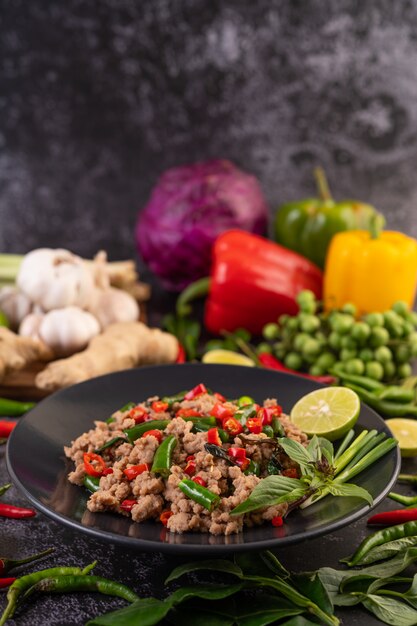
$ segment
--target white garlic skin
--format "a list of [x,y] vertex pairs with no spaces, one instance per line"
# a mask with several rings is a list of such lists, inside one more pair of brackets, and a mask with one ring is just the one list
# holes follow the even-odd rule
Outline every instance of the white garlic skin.
[[33,305],[30,299],[21,291],[16,287],[3,287],[0,291],[0,310],[4,312],[9,322],[12,329],[17,329],[22,320],[31,312]]
[[78,307],[71,306],[65,308],[53,310],[45,314],[42,318],[40,323],[38,332],[40,339],[44,341],[54,352],[58,356],[68,356],[85,348],[93,337],[100,333],[100,325],[94,316]]
[[88,304],[94,284],[93,275],[81,258],[64,249],[57,249],[41,248],[28,253],[24,258],[20,267],[17,279],[17,284],[20,290],[34,303],[39,305],[46,311],[67,307],[72,305],[84,308]]
[[42,313],[30,313],[22,320],[19,326],[18,333],[19,335],[29,337],[36,339],[40,339],[39,330],[41,322],[44,316]]
[[138,320],[140,311],[137,301],[127,292],[116,288],[110,287],[103,290],[99,289],[95,289],[90,302],[87,307],[88,311],[94,315],[103,330],[112,323],[121,322],[132,322]]

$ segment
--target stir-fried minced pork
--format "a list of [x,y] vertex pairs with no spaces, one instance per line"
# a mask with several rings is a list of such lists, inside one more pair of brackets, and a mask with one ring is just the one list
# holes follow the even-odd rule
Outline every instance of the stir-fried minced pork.
[[[219,394],[209,393],[203,384],[179,397],[165,399],[155,396],[143,402],[116,411],[108,421],[95,421],[95,427],[77,438],[65,450],[65,455],[75,463],[75,469],[68,474],[69,481],[78,485],[86,484],[86,478],[96,482],[96,490],[90,496],[87,506],[91,512],[111,511],[128,516],[137,523],[150,519],[161,521],[171,532],[182,533],[188,531],[208,532],[216,535],[238,533],[246,526],[253,526],[286,514],[287,504],[283,503],[242,515],[231,515],[232,510],[246,500],[260,481],[271,473],[282,472],[297,476],[297,465],[289,459],[277,442],[277,437],[285,436],[306,445],[307,437],[282,412],[275,399],[266,399],[262,406],[254,404],[239,406],[238,401],[227,400]],[[209,490],[213,503],[209,504],[181,489],[185,479],[192,482],[198,492]],[[164,451],[173,440],[171,452],[161,460],[156,453]],[[137,438],[125,430],[139,427],[143,430]],[[152,465],[157,457],[157,467]]]

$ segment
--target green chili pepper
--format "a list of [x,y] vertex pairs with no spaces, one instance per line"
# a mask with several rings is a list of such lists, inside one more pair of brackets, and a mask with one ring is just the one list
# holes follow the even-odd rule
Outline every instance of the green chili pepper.
[[169,475],[172,462],[172,455],[175,448],[177,444],[177,440],[174,435],[170,435],[161,443],[156,451],[153,462],[151,470],[154,473],[160,474],[165,477]]
[[253,398],[249,396],[242,396],[238,399],[237,403],[239,407],[244,407],[249,405],[253,405],[255,402]]
[[183,401],[187,391],[183,391],[171,396],[165,396],[162,398],[162,402],[164,402],[168,404],[169,409],[171,409],[174,404],[178,403]]
[[139,599],[136,593],[126,586],[120,583],[112,581],[108,579],[97,576],[73,575],[66,575],[62,576],[49,577],[41,580],[29,588],[24,595],[22,599],[24,601],[31,595],[38,592],[55,593],[69,593],[79,591],[95,591],[107,595],[120,597],[131,603]]
[[98,490],[99,488],[100,477],[94,477],[87,474],[84,477],[83,482],[84,486],[92,493]]
[[266,425],[262,428],[262,432],[271,438],[274,437],[275,434],[272,426],[268,425]]
[[98,448],[93,451],[98,454],[102,452],[103,450],[107,449],[112,446],[116,443],[120,441],[121,442],[128,442],[128,439],[125,438],[120,436],[117,436],[107,442]]
[[402,504],[407,507],[410,506],[415,507],[417,504],[417,496],[407,496],[393,492],[390,492],[388,495],[389,498],[393,500]]
[[217,428],[217,431],[219,436],[222,443],[228,443],[230,439],[229,435],[225,430],[221,428]]
[[117,411],[121,412],[125,412],[130,410],[136,406],[137,406],[137,404],[133,402],[128,402],[122,407]]
[[416,485],[417,483],[417,475],[407,474],[399,474],[398,478],[398,482]]
[[0,626],[3,626],[8,619],[12,617],[16,608],[18,598],[28,589],[43,579],[59,576],[84,576],[95,567],[96,561],[83,569],[76,567],[57,567],[43,570],[23,576],[15,580],[8,590],[7,597],[8,603],[0,619]]
[[123,430],[127,436],[131,444],[137,439],[141,437],[144,433],[150,430],[164,430],[172,420],[150,420],[150,421],[139,424],[131,428]]
[[271,425],[273,430],[274,435],[278,436],[279,437],[285,437],[286,435],[282,422],[280,421],[278,417],[274,417],[273,416]]
[[0,416],[13,417],[18,417],[23,415],[35,406],[35,402],[23,402],[12,400],[5,398],[0,398]]
[[404,404],[407,403],[414,403],[414,390],[403,387],[397,386],[388,386],[384,388],[375,391],[375,395],[382,400],[397,402]]
[[208,430],[211,428],[215,427],[217,423],[216,418],[212,416],[206,417],[182,417],[183,420],[193,422],[193,428],[199,432]]
[[384,384],[377,381],[368,377],[351,374],[346,373],[340,365],[336,365],[331,369],[330,373],[335,376],[353,384],[357,385],[365,390],[370,391],[384,390],[385,388]]
[[361,400],[369,405],[379,413],[386,416],[400,417],[403,416],[417,417],[417,406],[413,404],[404,404],[399,402],[397,403],[386,400],[383,400],[379,398],[374,394],[361,388],[356,385],[346,381],[343,383],[357,393]]
[[202,486],[189,479],[184,478],[178,485],[180,489],[186,496],[202,506],[210,512],[220,503],[220,496],[214,493],[205,487]]
[[404,523],[389,527],[378,531],[367,537],[359,546],[352,556],[341,560],[343,562],[350,566],[353,566],[360,562],[369,551],[373,548],[391,541],[405,537],[417,535],[417,520]]
[[11,487],[11,483],[7,484],[6,484],[0,487],[0,496],[1,496]]

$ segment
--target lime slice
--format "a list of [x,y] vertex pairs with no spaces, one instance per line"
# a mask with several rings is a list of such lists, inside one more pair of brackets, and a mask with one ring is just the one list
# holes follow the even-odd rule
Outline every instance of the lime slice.
[[253,361],[248,357],[239,353],[234,352],[230,350],[222,349],[214,349],[205,353],[202,358],[202,363],[215,364],[228,364],[244,366],[254,367],[255,365]]
[[406,457],[417,456],[417,424],[416,420],[404,418],[394,418],[386,420],[386,424],[391,431],[393,435],[398,442],[401,454],[401,456]]
[[358,418],[360,410],[360,400],[356,393],[346,387],[329,387],[314,391],[301,398],[294,406],[291,412],[291,421],[309,436],[315,435],[327,438],[332,441],[344,436],[355,424]]

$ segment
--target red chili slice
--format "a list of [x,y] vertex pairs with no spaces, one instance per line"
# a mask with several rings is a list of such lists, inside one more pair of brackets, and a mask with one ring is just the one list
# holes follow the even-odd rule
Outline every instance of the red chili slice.
[[195,460],[189,460],[187,464],[184,470],[184,471],[187,475],[192,476],[195,474],[196,468],[196,464]]
[[271,407],[264,407],[259,410],[258,415],[262,420],[263,425],[271,425],[273,417],[278,417],[282,415],[282,408],[278,405]]
[[101,477],[106,469],[106,464],[103,458],[99,455],[95,453],[91,452],[89,453],[84,453],[83,457],[84,465],[85,472],[89,475],[93,477]]
[[162,440],[162,433],[160,430],[154,429],[153,430],[145,431],[147,432],[143,433],[142,438],[148,437],[149,436],[153,436],[157,439],[160,444]]
[[194,399],[199,396],[208,392],[206,386],[202,383],[199,384],[189,391],[187,393],[184,397],[185,400],[190,400]]
[[205,480],[198,476],[194,476],[192,479],[192,481],[199,485],[203,487],[207,487],[207,483]]
[[217,392],[213,392],[215,393],[213,394],[216,399],[220,401],[218,402],[226,402],[227,399],[221,394]]
[[234,413],[230,408],[226,407],[220,403],[216,403],[210,412],[210,415],[216,417],[216,419],[222,420],[226,418],[233,417]]
[[150,471],[150,465],[148,464],[138,464],[140,465],[136,465],[126,468],[123,472],[129,480],[133,480],[139,475],[146,471]]
[[173,512],[169,509],[162,512],[159,519],[164,526],[168,526],[167,525],[169,519],[173,514]]
[[151,406],[152,410],[157,413],[166,412],[169,406],[168,403],[161,401],[154,401]]
[[135,420],[135,423],[138,424],[149,420],[149,412],[143,407],[138,406],[133,408],[129,411],[129,417],[130,417]]
[[120,504],[120,508],[125,511],[129,513],[132,509],[137,503],[137,501],[132,499],[126,499]]
[[218,446],[222,446],[222,442],[218,432],[218,430],[215,426],[214,428],[209,429],[207,433],[207,441],[209,444],[213,444]]
[[201,417],[202,413],[194,409],[190,408],[181,408],[183,409],[179,409],[176,413],[176,417]]
[[248,418],[246,422],[246,426],[250,432],[254,434],[258,434],[262,432],[263,424],[263,422],[261,417],[254,417],[252,418]]
[[241,423],[236,419],[232,417],[227,417],[229,418],[224,419],[222,425],[223,429],[230,435],[232,436],[236,436],[241,433],[243,432],[243,427]]

